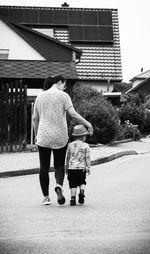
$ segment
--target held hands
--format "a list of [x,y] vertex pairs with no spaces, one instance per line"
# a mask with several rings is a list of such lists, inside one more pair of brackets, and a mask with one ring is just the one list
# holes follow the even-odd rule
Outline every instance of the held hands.
[[86,171],[87,175],[90,175],[91,173],[90,169],[88,168],[86,168]]
[[37,136],[35,136],[34,142],[36,145],[37,141]]
[[89,124],[88,129],[89,135],[92,136],[94,131],[92,126],[93,125]]
[[68,168],[69,167],[65,166],[65,174],[68,175]]

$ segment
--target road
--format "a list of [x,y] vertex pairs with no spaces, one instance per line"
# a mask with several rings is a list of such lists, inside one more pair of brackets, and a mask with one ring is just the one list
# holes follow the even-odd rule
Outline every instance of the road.
[[54,191],[54,178],[53,173],[50,173],[51,179],[51,184],[50,191],[53,204],[44,208],[41,204],[42,197],[37,175],[24,176],[0,179],[0,254],[24,254],[28,253],[49,254],[115,254],[150,254],[150,161],[150,154],[143,155],[135,155],[120,158],[111,162],[92,167],[92,173],[87,179],[86,202],[84,206],[77,205],[76,207],[70,207],[69,204],[70,195],[67,180],[65,180],[65,194],[67,201],[64,206],[59,206],[56,201],[56,197]]

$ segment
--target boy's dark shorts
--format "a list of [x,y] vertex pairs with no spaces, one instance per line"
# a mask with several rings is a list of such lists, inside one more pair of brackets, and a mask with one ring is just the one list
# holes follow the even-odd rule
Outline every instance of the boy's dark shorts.
[[84,170],[68,170],[68,178],[70,190],[72,188],[76,188],[81,185],[86,185],[86,170],[82,171]]

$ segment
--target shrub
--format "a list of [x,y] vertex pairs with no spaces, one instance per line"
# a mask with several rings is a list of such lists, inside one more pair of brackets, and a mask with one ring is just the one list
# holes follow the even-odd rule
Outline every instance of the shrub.
[[150,133],[150,109],[145,109],[145,116],[143,128],[143,133],[149,135]]
[[142,104],[141,99],[138,94],[134,95],[135,94],[131,95],[130,94],[129,100],[126,104],[121,106],[118,111],[120,120],[121,120],[121,124],[124,124],[125,121],[128,120],[134,125],[138,125],[139,130],[142,132],[143,132],[143,128],[145,119],[145,107],[143,103]]
[[120,125],[119,132],[117,140],[129,139],[130,138],[134,140],[138,140],[141,139],[141,134],[139,130],[137,125],[133,125],[129,120],[127,120],[123,123],[125,124]]
[[[82,87],[78,85],[77,84],[74,88],[73,93],[73,98],[72,98],[75,109],[85,118],[90,122],[92,123],[94,129],[94,133],[92,137],[88,137],[87,141],[90,143],[101,143],[105,144],[111,142],[115,137],[117,132],[118,126],[118,122],[119,120],[117,112],[113,107],[110,102],[106,101],[100,93],[94,89],[90,87]],[[72,129],[75,123],[74,121],[71,121],[69,125],[69,132],[71,138]]]

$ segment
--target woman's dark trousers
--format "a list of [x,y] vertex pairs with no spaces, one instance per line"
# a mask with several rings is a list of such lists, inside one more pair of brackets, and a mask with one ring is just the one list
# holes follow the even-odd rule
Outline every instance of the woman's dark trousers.
[[67,146],[64,147],[59,149],[54,149],[38,146],[39,153],[40,167],[40,171],[39,176],[41,188],[44,196],[48,196],[49,194],[49,173],[50,163],[51,153],[53,150],[54,160],[55,175],[56,183],[59,185],[63,186],[64,177],[65,173],[65,159]]

